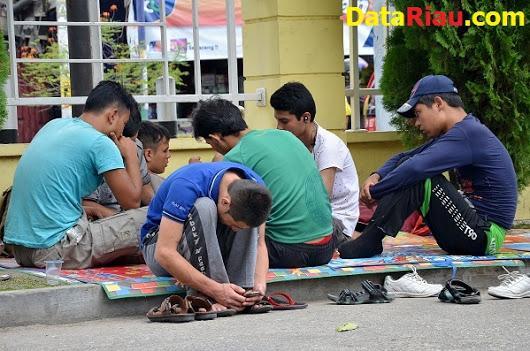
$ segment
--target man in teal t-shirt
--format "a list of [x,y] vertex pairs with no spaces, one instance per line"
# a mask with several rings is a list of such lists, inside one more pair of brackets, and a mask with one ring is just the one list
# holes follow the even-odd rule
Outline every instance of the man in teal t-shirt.
[[[12,245],[17,262],[22,266],[44,267],[47,260],[62,259],[64,268],[84,268],[104,264],[120,256],[137,253],[139,228],[145,220],[146,209],[138,209],[142,184],[135,144],[131,139],[122,136],[123,129],[128,120],[134,100],[120,84],[103,80],[89,94],[82,115],[78,118],[66,118],[49,121],[37,134],[20,159],[15,174],[12,193],[8,209],[4,241]],[[101,217],[96,213],[91,213],[89,208],[82,208],[82,198],[90,194],[102,183],[104,178],[122,207],[130,210],[114,216],[93,222],[88,222],[87,217]]]
[[330,204],[326,190],[311,155],[302,143],[290,133],[273,129],[250,131],[243,119],[240,110],[229,101],[217,98],[201,102],[193,114],[193,122],[194,134],[196,138],[202,137],[216,151],[224,155],[225,160],[244,164],[261,176],[272,194],[273,203],[270,215],[266,223],[266,240],[269,256],[269,264],[271,268],[281,268],[315,266],[328,263],[332,256],[334,249],[333,230]]

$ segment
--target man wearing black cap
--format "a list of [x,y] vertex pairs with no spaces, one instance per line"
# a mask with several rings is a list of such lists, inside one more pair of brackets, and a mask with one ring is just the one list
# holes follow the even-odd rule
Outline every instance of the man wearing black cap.
[[[429,75],[421,79],[414,85],[409,100],[396,111],[412,121],[431,140],[417,148],[394,156],[368,178],[363,185],[360,200],[370,206],[377,201],[378,206],[369,224],[358,239],[346,242],[338,248],[342,258],[370,257],[383,252],[382,240],[386,235],[395,236],[401,227],[404,220],[414,211],[419,210],[423,216],[439,246],[450,254],[478,255],[495,254],[502,245],[506,230],[511,227],[515,215],[517,200],[517,182],[513,165],[506,149],[493,133],[474,116],[465,112],[463,103],[452,81],[443,75]],[[441,173],[452,169],[456,172],[461,189],[460,193]]]

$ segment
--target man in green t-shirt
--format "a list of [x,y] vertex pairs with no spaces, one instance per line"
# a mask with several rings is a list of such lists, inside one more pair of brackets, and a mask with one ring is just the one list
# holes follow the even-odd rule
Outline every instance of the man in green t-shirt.
[[289,132],[271,129],[253,131],[249,129],[237,106],[226,100],[215,98],[200,103],[193,113],[193,128],[195,138],[203,138],[216,151],[224,155],[225,160],[244,164],[261,176],[272,194],[273,203],[270,215],[266,223],[266,241],[269,259],[269,267],[274,268],[285,268],[314,266],[328,263],[333,254],[334,245],[331,209],[327,193],[314,161],[302,142]]

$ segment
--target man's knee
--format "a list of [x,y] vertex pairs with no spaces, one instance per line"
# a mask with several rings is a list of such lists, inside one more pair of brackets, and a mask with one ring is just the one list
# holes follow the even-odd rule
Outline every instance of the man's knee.
[[196,200],[194,204],[194,207],[198,213],[202,216],[207,215],[216,217],[217,215],[217,206],[215,202],[211,199],[207,197],[201,197]]

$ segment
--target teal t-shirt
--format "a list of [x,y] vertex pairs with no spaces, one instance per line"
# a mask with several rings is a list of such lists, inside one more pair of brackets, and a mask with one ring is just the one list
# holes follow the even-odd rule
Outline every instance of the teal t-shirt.
[[65,231],[75,225],[82,215],[82,198],[92,193],[103,180],[102,173],[125,167],[118,148],[110,138],[98,131],[89,124],[78,118],[53,119],[41,129],[22,156],[16,170],[5,230],[5,242],[32,248],[47,248],[53,246],[63,238]]
[[311,154],[299,139],[289,132],[271,129],[248,132],[233,149],[224,156],[225,160],[241,163],[250,168],[262,177],[272,195],[272,209],[266,224],[266,233],[271,239],[283,243],[302,243],[317,239],[332,232],[332,223],[331,208],[326,190]]

